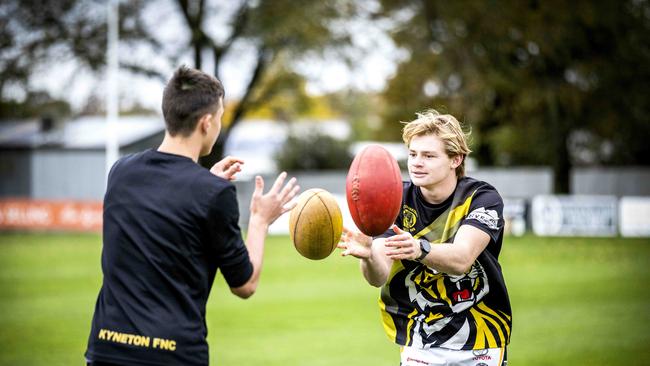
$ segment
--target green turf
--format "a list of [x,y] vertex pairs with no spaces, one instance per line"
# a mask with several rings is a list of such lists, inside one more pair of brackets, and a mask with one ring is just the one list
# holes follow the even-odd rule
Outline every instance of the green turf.
[[[510,350],[510,365],[646,365],[650,357],[650,314],[648,310],[650,299],[650,239],[590,239],[542,238],[529,236],[522,238],[506,238],[501,260],[515,316]],[[366,285],[359,273],[357,260],[335,255],[322,261],[310,261],[299,256],[286,237],[274,237],[268,242],[261,284],[256,295],[247,301],[231,296],[220,276],[217,281],[208,305],[209,342],[211,347],[211,364],[226,365],[399,365],[398,349],[386,339],[380,325],[377,303],[378,290]],[[98,235],[30,234],[0,234],[0,365],[81,365],[96,295],[101,283],[100,261],[101,241]]]

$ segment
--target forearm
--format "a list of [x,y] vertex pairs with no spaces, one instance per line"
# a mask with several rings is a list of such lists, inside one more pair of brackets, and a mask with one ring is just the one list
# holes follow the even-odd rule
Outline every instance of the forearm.
[[393,261],[386,257],[383,248],[383,239],[378,239],[373,241],[370,257],[361,259],[360,263],[363,276],[369,284],[375,287],[379,287],[385,284],[388,278]]
[[442,244],[432,244],[430,253],[421,261],[426,265],[439,271],[445,273],[452,275],[461,275],[467,273],[480,254],[486,248],[490,241],[488,234],[479,229],[469,225],[462,225],[456,235],[453,244],[448,243]]
[[250,260],[253,266],[253,274],[251,279],[257,282],[260,275],[263,263],[263,258],[265,246],[265,241],[268,229],[268,223],[254,215],[250,217],[247,234],[246,244]]
[[266,235],[267,235],[268,223],[267,223],[254,215],[250,218],[249,222],[246,241],[246,245],[253,271],[248,281],[243,285],[236,288],[231,288],[232,293],[242,298],[247,298],[253,295],[257,288],[259,281],[262,269]]
[[420,261],[425,265],[438,271],[452,275],[461,275],[467,272],[472,263],[469,263],[469,258],[472,258],[460,248],[449,243],[442,244],[436,244],[432,245],[430,253]]

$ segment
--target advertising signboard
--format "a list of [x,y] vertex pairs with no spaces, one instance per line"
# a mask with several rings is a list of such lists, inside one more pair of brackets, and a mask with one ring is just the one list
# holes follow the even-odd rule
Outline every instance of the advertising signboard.
[[616,236],[618,231],[618,199],[614,196],[584,196],[542,195],[534,197],[531,208],[532,214],[532,224],[534,233],[541,236]]

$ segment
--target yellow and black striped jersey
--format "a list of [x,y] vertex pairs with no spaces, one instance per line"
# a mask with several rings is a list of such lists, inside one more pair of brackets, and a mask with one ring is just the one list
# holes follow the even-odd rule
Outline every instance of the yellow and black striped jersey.
[[[504,347],[509,343],[512,321],[512,317],[508,294],[498,259],[503,239],[503,201],[496,189],[487,183],[467,177],[459,179],[455,192],[444,202],[435,206],[425,201],[419,188],[410,182],[404,182],[402,209],[396,221],[396,225],[412,234],[414,238],[425,238],[434,245],[441,243],[453,243],[455,235],[461,225],[473,225],[490,235],[490,242],[474,263],[468,272],[459,277],[439,272],[416,261],[404,260],[394,262],[388,280],[382,288],[379,302],[384,328],[389,338],[397,344],[421,348],[439,347],[465,350]],[[391,236],[388,232],[383,236]]]

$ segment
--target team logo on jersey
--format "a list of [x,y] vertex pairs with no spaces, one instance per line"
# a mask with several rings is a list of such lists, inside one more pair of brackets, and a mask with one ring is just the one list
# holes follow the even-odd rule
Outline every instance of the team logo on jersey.
[[487,210],[483,207],[479,207],[481,208],[476,209],[467,215],[467,219],[474,219],[482,223],[492,230],[498,229],[498,224],[499,220],[498,213],[494,210]]
[[[431,314],[440,314],[459,313],[469,308],[480,301],[489,291],[489,286],[484,268],[477,260],[468,273],[458,276],[454,276],[434,271],[426,266],[416,266],[406,278],[406,283],[411,301],[417,303],[421,314],[428,318]],[[433,315],[433,319],[438,318]]]
[[[434,344],[443,344],[448,341],[468,342],[471,336],[471,331],[469,323],[474,323],[472,309],[474,305],[479,304],[489,291],[489,285],[484,267],[476,260],[467,274],[454,276],[435,271],[423,265],[418,265],[412,268],[404,279],[408,295],[414,309],[408,317],[418,321],[409,323],[408,328],[411,339],[410,345],[418,347]],[[440,340],[441,332],[455,317],[450,314],[457,314],[458,319],[452,321],[462,321],[465,325],[454,334],[447,335],[446,340]]]
[[404,204],[402,213],[403,215],[403,220],[402,224],[403,226],[403,230],[411,232],[414,231],[414,227],[417,220],[417,214],[416,210],[412,208],[407,205],[405,205]]

